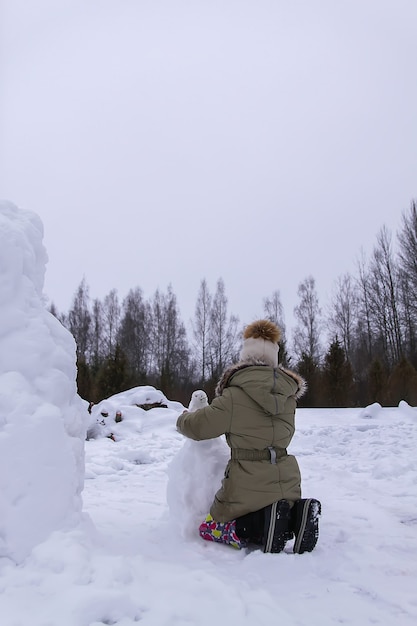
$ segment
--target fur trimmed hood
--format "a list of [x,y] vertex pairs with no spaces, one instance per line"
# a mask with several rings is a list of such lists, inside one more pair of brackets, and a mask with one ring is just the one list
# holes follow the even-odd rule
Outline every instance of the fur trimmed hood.
[[[232,365],[227,368],[222,375],[216,387],[215,392],[216,397],[221,395],[228,384],[232,376],[239,371],[245,368],[253,366],[258,366],[271,367],[270,364],[255,358],[248,358]],[[297,385],[297,390],[294,396],[297,400],[305,394],[307,390],[307,383],[300,375],[293,371],[283,367],[282,365],[278,365],[277,370],[283,372],[295,381]]]

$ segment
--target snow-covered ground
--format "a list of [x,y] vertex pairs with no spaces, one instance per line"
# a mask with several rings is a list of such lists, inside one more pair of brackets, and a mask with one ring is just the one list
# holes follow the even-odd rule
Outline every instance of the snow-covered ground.
[[211,491],[199,469],[175,463],[185,443],[175,429],[177,408],[160,408],[147,411],[137,408],[136,423],[132,415],[118,425],[118,440],[101,437],[86,442],[86,479],[83,497],[86,520],[77,530],[56,533],[37,548],[22,566],[2,563],[0,609],[2,626],[96,626],[104,624],[158,626],[174,624],[210,625],[214,623],[309,625],[352,624],[415,625],[417,620],[417,474],[416,470],[417,410],[403,403],[399,408],[303,410],[297,410],[297,431],[290,450],[297,455],[303,476],[304,495],[318,497],[323,505],[319,543],[312,554],[294,555],[288,543],[284,554],[264,554],[258,550],[238,550],[199,539],[196,527],[194,535],[183,537],[177,530],[182,508],[167,504],[166,487],[180,478],[186,491],[186,469],[191,483],[201,478],[201,490]]
[[303,496],[321,499],[323,509],[319,542],[313,553],[293,554],[290,543],[281,554],[266,554],[256,549],[236,550],[228,546],[201,541],[196,530],[220,482],[227,452],[223,439],[206,442],[186,442],[174,427],[183,406],[152,387],[138,387],[111,398],[91,408],[75,394],[75,340],[43,306],[42,293],[47,254],[42,245],[42,225],[37,215],[0,202],[0,626],[134,626],[210,626],[216,624],[308,626],[344,624],[414,626],[417,622],[417,474],[416,470],[417,410],[402,402],[399,407],[334,410],[297,410],[297,430],[289,451],[297,456],[303,477]]

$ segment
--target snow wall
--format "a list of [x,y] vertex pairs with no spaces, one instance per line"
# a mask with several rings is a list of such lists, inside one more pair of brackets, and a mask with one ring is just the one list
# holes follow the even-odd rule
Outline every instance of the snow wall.
[[39,217],[32,212],[21,210],[9,202],[0,202],[0,557],[7,557],[18,563],[28,555],[34,546],[46,539],[53,531],[73,527],[81,518],[82,501],[81,497],[84,481],[84,446],[86,425],[82,416],[82,403],[76,389],[76,347],[73,337],[45,307],[42,295],[47,256],[43,243],[43,226]]

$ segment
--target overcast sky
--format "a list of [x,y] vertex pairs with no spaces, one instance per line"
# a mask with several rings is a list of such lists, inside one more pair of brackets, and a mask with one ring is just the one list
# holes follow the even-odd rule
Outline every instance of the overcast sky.
[[114,287],[122,299],[132,287],[141,286],[147,298],[171,284],[186,324],[192,316],[201,280],[205,277],[213,293],[219,276],[224,279],[230,309],[244,324],[262,313],[262,299],[279,289],[290,331],[299,282],[312,274],[324,309],[337,276],[354,269],[362,248],[370,254],[383,224],[395,233],[417,190],[417,0],[17,0],[1,0],[1,86],[0,197],[39,214],[44,224],[48,262],[45,292],[61,311],[67,311],[77,286],[85,275],[92,297],[102,298]]

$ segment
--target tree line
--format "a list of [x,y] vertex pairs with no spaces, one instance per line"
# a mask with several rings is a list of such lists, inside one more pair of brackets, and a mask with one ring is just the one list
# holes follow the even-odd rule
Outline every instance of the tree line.
[[[414,200],[408,211],[403,212],[401,226],[395,240],[385,226],[381,228],[369,259],[362,252],[355,274],[346,273],[335,280],[332,297],[325,310],[321,309],[314,278],[308,275],[298,286],[298,303],[294,310],[295,325],[289,339],[285,325],[283,307],[278,289],[263,300],[263,315],[276,323],[283,331],[279,356],[282,365],[297,370],[308,382],[308,391],[299,406],[320,407],[364,406],[373,402],[396,406],[401,399],[417,405],[417,208]],[[90,298],[88,285],[84,277],[75,293],[70,310],[65,314],[59,313],[52,303],[50,310],[74,336],[77,345],[78,391],[82,398],[95,402],[137,385],[152,385],[160,389],[171,399],[187,404],[192,391],[198,387],[213,397],[216,383],[225,367],[238,359],[241,337],[238,316],[229,313],[224,279],[218,278],[215,291],[211,293],[204,278],[201,282],[196,301],[194,317],[188,330],[182,321],[176,297],[170,285],[165,292],[158,290],[146,300],[140,287],[132,288],[121,302],[115,288],[102,300]]]

